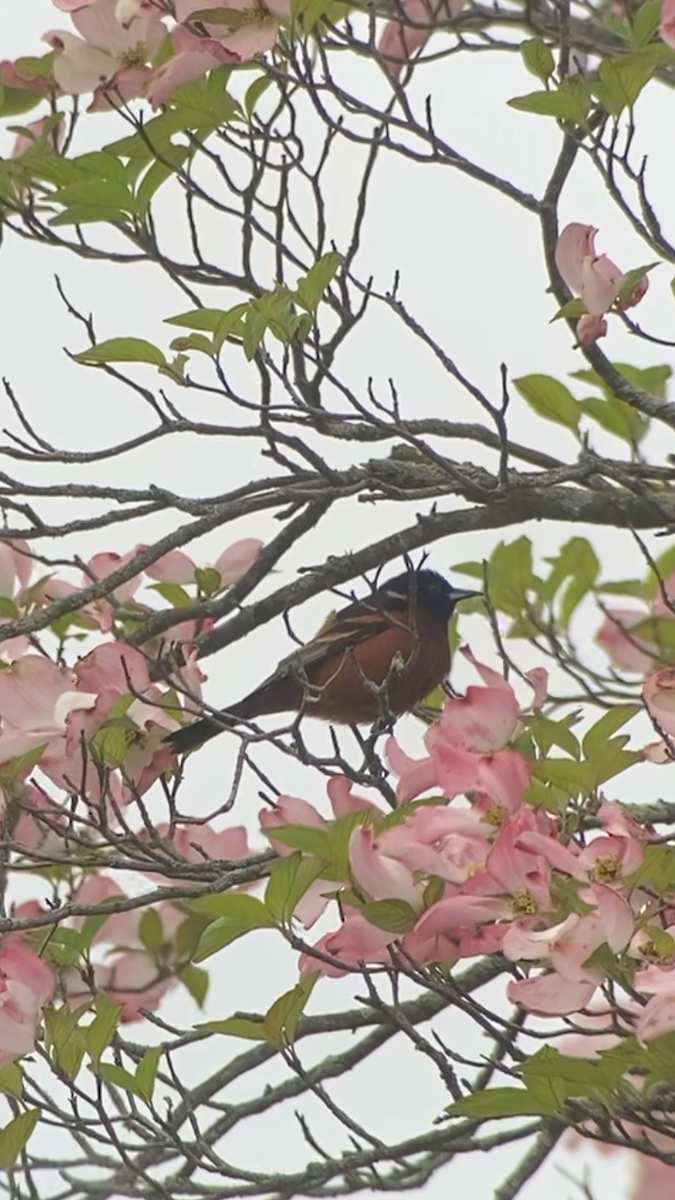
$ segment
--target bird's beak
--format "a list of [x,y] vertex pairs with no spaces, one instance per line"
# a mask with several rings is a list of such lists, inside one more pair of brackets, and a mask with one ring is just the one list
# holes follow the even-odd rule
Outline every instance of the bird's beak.
[[458,602],[465,599],[479,597],[483,596],[483,592],[479,591],[462,589],[453,589],[453,599]]

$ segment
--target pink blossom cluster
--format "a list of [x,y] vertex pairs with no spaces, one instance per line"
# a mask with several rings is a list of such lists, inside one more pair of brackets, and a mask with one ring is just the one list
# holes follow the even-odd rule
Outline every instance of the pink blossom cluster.
[[[0,64],[0,83],[40,94],[92,95],[88,112],[105,111],[138,98],[146,99],[154,109],[167,103],[176,90],[195,81],[222,64],[242,64],[270,51],[277,41],[280,20],[290,16],[290,0],[185,0],[174,0],[175,20],[169,29],[165,6],[152,0],[52,0],[58,9],[69,14],[73,28],[50,30],[43,37],[54,53],[51,78],[22,69],[21,65],[7,61]],[[214,21],[203,20],[203,12],[213,9]],[[222,20],[225,9],[230,19]]]
[[[508,998],[531,1012],[545,1016],[571,1014],[587,1007],[606,978],[607,955],[637,963],[633,988],[646,1001],[635,1017],[635,1033],[644,1043],[675,1026],[675,963],[666,955],[662,962],[655,946],[665,927],[649,896],[630,880],[643,861],[646,832],[618,804],[603,802],[598,809],[599,830],[589,839],[564,839],[559,820],[528,802],[531,763],[513,743],[528,718],[509,683],[465,651],[484,683],[446,701],[440,720],[426,734],[427,758],[413,761],[392,738],[388,747],[389,761],[399,776],[397,796],[401,809],[388,817],[365,798],[354,795],[345,780],[331,780],[328,792],[335,822],[345,817],[354,823],[349,842],[348,894],[340,906],[341,925],[322,936],[301,958],[300,969],[338,976],[367,964],[454,964],[458,959],[499,952],[518,966],[519,977],[508,984]],[[328,831],[332,826],[306,801],[286,795],[260,814],[261,827],[279,852],[288,852],[282,829],[302,825]],[[310,928],[340,891],[340,882],[318,879],[304,897],[295,915]],[[544,671],[530,673],[534,710],[543,702],[547,683]],[[469,805],[448,804],[463,792]],[[417,797],[431,788],[435,793],[418,802]]]
[[627,296],[621,296],[628,277],[604,254],[597,254],[595,247],[595,238],[598,230],[591,226],[575,222],[567,225],[560,234],[555,251],[556,265],[564,281],[571,291],[582,300],[586,310],[577,323],[576,332],[580,344],[588,345],[605,336],[608,328],[605,316],[611,310],[622,312],[640,302],[648,290],[649,282],[646,274],[640,278]]
[[[112,1002],[121,1005],[120,1020],[124,1023],[139,1021],[145,1012],[157,1009],[165,995],[177,985],[179,971],[189,963],[189,947],[181,946],[180,929],[191,916],[166,900],[153,906],[143,905],[111,912],[91,940],[92,949],[100,948],[104,956],[90,970],[80,971],[77,967],[51,968],[36,951],[43,934],[13,933],[0,944],[0,1067],[25,1055],[34,1048],[41,1009],[59,992],[73,1008],[88,1003],[97,993],[105,993]],[[153,843],[162,847],[167,860],[175,864],[247,859],[252,853],[245,828],[239,825],[217,831],[208,823],[159,827],[155,828]],[[114,878],[98,871],[84,876],[73,894],[71,903],[84,906],[99,906],[128,899]],[[34,831],[21,826],[28,818],[22,814],[11,838],[19,848],[32,849],[35,845]],[[27,901],[14,908],[15,918],[40,918],[49,912],[36,901]],[[156,945],[148,945],[143,936],[143,921],[150,910],[156,918],[161,932]],[[77,917],[68,922],[73,929],[81,929],[85,918]],[[59,810],[52,804],[52,818]],[[149,868],[148,877],[156,877]]]
[[[146,546],[138,545],[123,555],[108,551],[97,553],[87,562],[79,585],[50,574],[42,575],[34,580],[34,563],[29,546],[23,541],[0,540],[0,597],[6,611],[12,610],[12,618],[25,616],[57,601],[69,598],[96,582],[102,582],[114,573],[127,567]],[[135,613],[140,617],[155,610],[137,601],[138,588],[148,581],[186,585],[194,584],[199,574],[199,566],[183,551],[176,549],[168,552],[112,590],[109,597],[84,604],[77,609],[79,625],[108,635],[115,628],[115,606],[132,601]],[[214,593],[230,586],[245,574],[256,562],[264,545],[259,539],[246,538],[233,543],[222,552],[209,570],[219,577]],[[193,621],[177,624],[171,628],[172,640],[188,641],[199,632],[205,632],[214,624],[213,620],[205,619],[198,625]],[[29,640],[24,637],[6,640],[0,644],[0,654],[12,662],[29,648]],[[2,616],[0,624],[11,618]]]
[[659,623],[673,621],[673,597],[675,593],[675,576],[671,575],[663,581],[649,611],[625,608],[606,609],[604,621],[596,635],[596,640],[617,668],[623,671],[643,675],[642,700],[661,740],[646,747],[644,752],[647,760],[657,763],[671,762],[675,757],[675,667],[657,665],[662,655],[659,643]]
[[623,608],[608,608],[601,626],[596,635],[596,640],[617,668],[622,671],[643,675],[654,669],[661,656],[658,640],[659,622],[674,620],[673,605],[675,601],[675,576],[670,575],[659,589],[649,609]]
[[[150,658],[122,640],[104,640],[71,667],[58,665],[23,636],[2,642],[3,667],[0,671],[0,828],[10,849],[29,860],[68,856],[67,838],[72,837],[72,811],[58,793],[81,798],[89,809],[88,823],[95,834],[103,819],[114,831],[124,807],[143,795],[170,763],[170,752],[162,738],[177,726],[176,707],[181,690],[198,701],[203,677],[188,644],[198,630],[192,621],[174,627],[170,634],[188,640],[186,661],[177,678],[161,686],[150,680]],[[58,991],[76,1005],[91,996],[92,985],[123,1005],[122,1020],[138,1020],[141,1010],[156,1008],[164,994],[176,984],[176,971],[182,962],[176,937],[187,915],[168,903],[154,908],[163,932],[160,947],[151,952],[140,937],[146,905],[110,915],[93,940],[111,947],[87,979],[73,966],[58,982]],[[32,1050],[41,1008],[56,993],[56,972],[36,953],[44,937],[12,934],[0,943],[0,1066]],[[245,859],[251,853],[243,827],[215,831],[210,824],[176,825],[155,828],[147,875],[156,877],[162,862],[174,863]],[[80,587],[54,576],[33,578],[34,560],[26,543],[0,540],[0,590],[5,622],[77,593]],[[77,609],[79,623],[108,637],[116,630],[117,606],[133,603],[138,614],[154,611],[136,602],[136,592],[144,579],[184,586],[199,580],[199,568],[184,552],[175,549],[117,587],[108,597]],[[226,548],[210,569],[215,590],[231,585],[255,563],[263,546],[257,539],[245,539]],[[116,881],[102,873],[84,875],[72,898],[76,904],[93,905],[125,898]],[[85,567],[81,588],[130,564],[142,546],[124,555],[97,553]],[[17,907],[15,917],[34,918],[48,912],[35,900]],[[108,730],[122,734],[111,763],[104,737]]]

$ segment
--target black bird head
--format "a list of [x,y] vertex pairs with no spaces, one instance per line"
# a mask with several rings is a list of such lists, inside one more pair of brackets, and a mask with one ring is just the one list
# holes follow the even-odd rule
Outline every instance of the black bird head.
[[481,592],[453,587],[450,582],[437,572],[427,569],[422,569],[415,571],[408,571],[382,584],[375,594],[379,604],[386,608],[395,610],[407,608],[412,600],[437,620],[448,621],[453,614],[456,604],[463,599],[479,596]]

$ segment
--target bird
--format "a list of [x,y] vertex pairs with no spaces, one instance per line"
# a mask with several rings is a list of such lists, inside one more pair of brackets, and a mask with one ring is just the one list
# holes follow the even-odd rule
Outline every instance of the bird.
[[458,602],[482,593],[453,587],[448,580],[432,569],[409,569],[331,615],[311,640],[281,660],[273,673],[246,697],[215,715],[182,726],[165,738],[175,755],[191,752],[227,728],[271,714],[302,713],[339,725],[386,723],[410,711],[444,681],[451,667],[447,624]]

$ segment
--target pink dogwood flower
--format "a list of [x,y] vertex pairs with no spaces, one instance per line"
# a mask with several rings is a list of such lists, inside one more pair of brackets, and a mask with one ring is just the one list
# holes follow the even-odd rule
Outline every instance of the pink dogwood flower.
[[57,90],[54,80],[49,75],[45,75],[32,70],[19,59],[15,62],[3,59],[0,63],[0,83],[4,87],[12,88],[17,90],[31,92],[38,96],[46,96]]
[[199,36],[179,25],[170,35],[175,52],[174,56],[157,68],[153,73],[146,90],[146,98],[154,110],[168,102],[178,89],[198,80],[211,71],[224,64],[240,62],[238,56],[230,51],[218,39]]
[[[598,230],[592,226],[574,222],[567,225],[560,233],[555,252],[555,259],[558,270],[569,289],[582,299],[589,316],[596,319],[596,324],[586,322],[577,332],[587,345],[594,331],[598,337],[604,335],[602,318],[616,303],[627,278],[606,255],[597,255],[595,248],[595,238]],[[645,274],[628,297],[624,299],[617,305],[622,311],[637,304],[648,290],[648,279]]]
[[[219,555],[212,567],[220,576],[220,587],[225,588],[234,583],[245,574],[257,561],[264,546],[264,542],[254,538],[246,538],[233,543]],[[154,580],[182,584],[193,583],[198,565],[183,551],[175,549],[164,555],[146,568],[146,574]],[[137,550],[147,548],[137,546]]]
[[[104,924],[96,940],[116,943],[104,963],[95,965],[93,972],[95,992],[105,992],[113,1002],[123,1005],[121,1020],[125,1024],[142,1019],[142,1009],[153,1010],[158,1008],[164,995],[176,985],[175,969],[179,961],[176,939],[177,931],[186,919],[184,914],[167,901],[152,907],[162,925],[162,942],[157,951],[151,953],[141,944],[140,927],[146,909],[140,907],[127,912],[113,913]],[[95,877],[89,877],[80,887],[78,896],[83,903],[99,904],[107,899],[116,899],[121,893],[113,880],[105,879],[101,882]],[[85,1002],[92,996],[88,984],[76,971],[70,971],[65,979],[68,1001],[73,1008]],[[125,950],[119,952],[120,942]]]
[[644,675],[653,667],[654,657],[658,652],[656,645],[637,630],[647,619],[647,614],[634,609],[609,609],[600,628],[597,633],[595,639],[616,667],[623,671]]
[[483,870],[490,845],[488,839],[495,831],[495,827],[485,823],[474,810],[421,805],[405,822],[395,825],[381,836],[380,841],[387,854],[397,859],[411,871],[420,871],[450,883],[461,884],[477,871]]
[[600,339],[606,336],[608,332],[608,322],[603,316],[586,313],[581,316],[577,322],[576,331],[578,342],[581,346],[591,345]]
[[[393,738],[388,741],[386,750],[389,763],[400,776],[397,792],[398,803],[405,803],[434,785],[440,786],[449,799],[466,791],[484,793],[498,806],[512,812],[521,804],[523,791],[529,784],[529,773],[526,762],[518,752],[502,749],[520,732],[522,710],[511,686],[501,675],[476,660],[469,649],[463,652],[482,677],[485,685],[468,687],[465,697],[454,697],[446,701],[439,720],[428,730],[424,738],[430,757],[416,761],[406,756]],[[538,709],[546,695],[547,673],[538,669],[526,676],[534,692],[532,706]]]
[[[26,588],[29,584],[33,569],[33,562],[28,544],[21,540],[2,539],[0,543],[0,596],[11,599],[22,589]],[[34,122],[32,128],[43,123],[48,118],[43,118],[41,122]]]
[[417,50],[423,49],[437,26],[457,17],[466,5],[467,0],[402,0],[400,15],[388,21],[379,40],[377,49],[391,75],[398,78],[406,65]]
[[225,22],[200,19],[200,26],[204,28],[209,39],[213,39],[243,62],[270,51],[276,43],[279,30],[279,19],[286,19],[290,14],[290,0],[243,0],[230,0],[225,4],[220,0],[175,0],[175,15],[178,22],[183,25],[189,23],[194,13],[209,10],[232,10],[233,18],[231,25]]
[[537,931],[533,930],[524,922],[515,923],[504,936],[503,953],[514,961],[533,961],[548,960],[553,973],[509,983],[507,991],[509,999],[530,1011],[543,1015],[559,1015],[577,1011],[588,1004],[603,979],[603,971],[586,965],[595,951],[606,943],[615,954],[626,949],[632,938],[635,924],[632,911],[624,898],[607,886],[595,884],[582,893],[582,899],[595,905],[595,911],[583,916],[573,913],[557,926]]
[[351,873],[358,888],[372,900],[398,899],[404,901],[417,910],[422,909],[424,885],[415,881],[412,873],[401,863],[390,857],[383,851],[372,830],[358,826],[352,833],[349,846],[349,854]]
[[645,1007],[641,1009],[635,1031],[639,1042],[644,1045],[665,1033],[675,1030],[675,970],[672,966],[666,967],[654,964],[644,968],[635,975],[634,987],[637,992],[652,996]]
[[671,48],[675,49],[675,0],[663,0],[661,11],[661,21],[659,29],[659,34],[662,40]]
[[669,667],[663,667],[647,676],[644,682],[642,692],[643,702],[658,732],[662,733],[669,738],[675,736],[675,668]]
[[[138,15],[143,7],[151,7],[145,4],[145,0],[116,0],[115,16],[119,23],[123,25],[128,24],[134,17]],[[97,0],[51,0],[59,10],[70,13],[91,6]]]
[[72,20],[79,36],[68,31],[49,31],[43,38],[56,52],[53,69],[56,82],[65,93],[75,95],[96,93],[93,108],[101,107],[101,92],[105,92],[110,102],[114,104],[114,97],[125,101],[143,95],[152,73],[149,65],[158,53],[168,33],[155,7],[142,10],[123,25],[117,18],[117,0],[95,0],[95,2],[74,10]]
[[93,709],[97,699],[96,694],[77,690],[77,680],[73,674],[61,670],[48,659],[35,655],[27,655],[0,673],[0,717],[2,721],[2,732],[0,736],[0,764],[64,737],[71,714],[82,709]]
[[21,941],[12,938],[4,940],[0,948],[0,1068],[29,1053],[34,1049],[40,1011],[52,996],[54,988],[54,977],[51,970],[38,955]]

